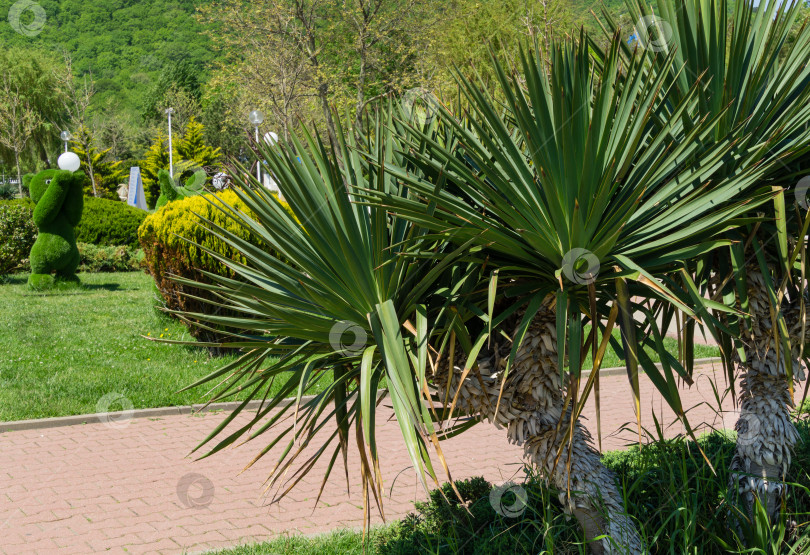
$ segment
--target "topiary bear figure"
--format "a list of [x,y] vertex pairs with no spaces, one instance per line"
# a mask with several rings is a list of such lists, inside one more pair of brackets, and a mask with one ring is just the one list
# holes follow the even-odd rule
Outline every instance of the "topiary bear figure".
[[30,182],[30,195],[35,204],[33,219],[39,230],[38,236],[30,254],[31,275],[28,282],[29,286],[34,289],[48,289],[54,285],[55,280],[51,273],[55,271],[57,280],[80,282],[75,273],[80,263],[80,257],[75,238],[74,228],[80,221],[83,209],[83,174],[57,170],[46,170],[34,176]]

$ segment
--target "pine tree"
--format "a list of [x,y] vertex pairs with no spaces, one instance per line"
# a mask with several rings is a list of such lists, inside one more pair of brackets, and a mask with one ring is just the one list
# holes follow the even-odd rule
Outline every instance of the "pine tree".
[[[204,137],[205,127],[192,117],[183,133],[173,141],[173,169],[175,185],[180,186],[188,180],[195,172],[201,168],[210,176],[219,167],[219,160],[221,156],[221,150],[205,143]],[[148,206],[154,207],[161,193],[158,172],[162,170],[170,170],[167,134],[160,131],[152,144],[147,151],[146,156],[141,165],[141,172]]]
[[192,162],[197,166],[205,169],[217,166],[221,154],[221,150],[207,145],[204,140],[205,130],[204,126],[194,118],[192,117],[186,127],[185,133],[177,143],[176,148],[177,152],[182,160]]
[[145,158],[141,164],[141,172],[146,200],[148,206],[153,207],[160,195],[160,185],[158,177],[159,170],[169,170],[169,159],[168,140],[166,135],[161,130],[145,154]]

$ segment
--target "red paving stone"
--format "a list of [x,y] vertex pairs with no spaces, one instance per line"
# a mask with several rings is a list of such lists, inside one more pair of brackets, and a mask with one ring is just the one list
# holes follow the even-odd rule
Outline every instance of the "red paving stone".
[[[326,456],[288,498],[272,506],[262,494],[262,485],[274,462],[277,448],[246,472],[239,473],[264,444],[258,441],[221,452],[198,462],[186,455],[225,417],[221,412],[195,416],[181,415],[131,420],[114,426],[102,422],[58,428],[0,433],[0,553],[186,553],[267,540],[282,534],[313,534],[339,527],[362,527],[362,512],[358,456],[350,456],[351,493],[347,495],[341,467],[335,471],[317,508],[313,506]],[[498,484],[522,475],[522,450],[507,443],[504,431],[485,424],[442,444],[455,479],[481,475]],[[399,430],[386,407],[378,421],[378,443],[382,458],[386,515],[389,520],[404,516],[424,494],[408,460]],[[635,427],[629,386],[623,375],[601,378],[603,449],[619,449],[634,440]],[[722,413],[716,413],[711,385],[712,367],[704,367],[693,388],[681,390],[691,423],[730,428],[736,419],[730,398],[725,400]],[[666,425],[674,418],[648,380],[641,378],[643,423],[652,427],[652,412]],[[582,415],[596,438],[593,396]],[[181,484],[190,484],[185,505],[178,492]],[[682,432],[679,424],[666,429],[669,436]],[[714,379],[722,386],[724,380],[719,370]],[[619,431],[629,421],[632,431]]]

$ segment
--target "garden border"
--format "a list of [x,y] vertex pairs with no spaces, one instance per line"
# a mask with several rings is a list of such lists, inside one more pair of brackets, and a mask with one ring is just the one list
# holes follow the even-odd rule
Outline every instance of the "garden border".
[[[199,404],[179,406],[142,409],[104,413],[99,413],[58,417],[4,422],[0,422],[0,434],[7,432],[53,428],[94,423],[117,422],[139,418],[156,418],[177,415],[184,415],[233,410],[243,403],[233,402],[210,404]],[[627,370],[623,367],[601,369],[601,374],[605,376],[623,375]],[[695,359],[695,365],[704,365],[722,361],[719,357]],[[245,410],[257,410],[261,405],[263,401],[255,400],[248,403]],[[288,404],[293,403],[295,399],[291,398],[284,401]],[[583,372],[582,376],[586,377],[591,372]],[[304,400],[310,399],[315,396],[305,396]],[[661,368],[660,363],[655,363],[657,367]]]

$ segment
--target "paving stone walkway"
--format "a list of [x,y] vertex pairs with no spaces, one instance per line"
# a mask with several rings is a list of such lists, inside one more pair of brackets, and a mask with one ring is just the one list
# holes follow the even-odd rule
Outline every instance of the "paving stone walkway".
[[[198,462],[186,456],[225,416],[222,412],[193,416],[183,415],[0,433],[0,553],[192,553],[266,540],[281,534],[311,534],[341,527],[361,527],[363,514],[357,455],[350,456],[351,491],[347,495],[342,468],[336,470],[318,506],[314,507],[325,459],[286,499],[272,506],[262,494],[262,484],[276,460],[277,448],[246,472],[240,472],[264,444],[259,441],[233,448]],[[505,432],[488,425],[480,425],[442,445],[455,479],[482,475],[496,484],[522,476],[522,450],[506,443]],[[378,419],[378,442],[383,459],[382,470],[386,489],[385,512],[388,520],[403,517],[424,494],[409,463],[398,428],[393,419]],[[619,431],[629,420],[635,429],[631,397],[625,376],[601,378],[603,449],[619,449],[635,438],[632,431]],[[712,407],[717,405],[709,379],[724,384],[721,368],[703,367],[695,385],[681,393],[692,423],[731,428],[737,416],[727,398],[719,415]],[[652,425],[653,410],[662,422],[671,422],[672,415],[646,378],[642,378],[642,407],[645,425]],[[596,438],[593,397],[584,411],[588,427]],[[667,435],[681,433],[680,426],[672,426]]]

